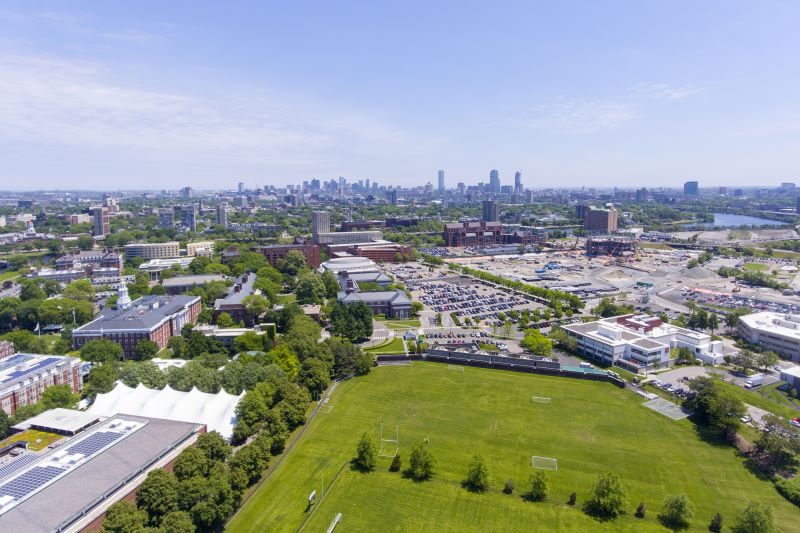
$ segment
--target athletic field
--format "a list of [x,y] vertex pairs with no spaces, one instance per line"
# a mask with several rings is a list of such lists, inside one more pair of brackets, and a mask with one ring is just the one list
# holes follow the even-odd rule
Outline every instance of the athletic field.
[[[779,495],[769,482],[761,481],[747,471],[731,447],[704,442],[688,420],[674,421],[644,406],[641,397],[608,384],[465,367],[462,372],[437,363],[416,363],[406,366],[376,368],[370,375],[338,384],[330,401],[331,413],[319,414],[283,463],[234,517],[228,528],[232,532],[295,531],[324,532],[339,512],[343,517],[334,532],[379,531],[383,532],[590,531],[666,531],[655,518],[665,496],[685,492],[697,507],[690,531],[705,531],[714,512],[722,512],[727,527],[750,499],[771,505],[780,528],[788,532],[797,524],[798,510]],[[351,471],[349,464],[361,433],[368,430],[378,446],[381,423],[385,438],[394,438],[395,428],[399,426],[399,449],[405,469],[411,444],[428,437],[439,467],[432,481],[416,483],[388,470],[390,459],[380,457],[376,471],[366,474]],[[630,508],[626,516],[610,522],[599,522],[585,515],[580,508],[597,474],[607,469],[618,473],[629,492]],[[559,470],[550,472],[550,494],[546,502],[531,503],[522,499],[534,455],[557,458]],[[476,451],[485,457],[490,471],[491,491],[472,495],[460,486],[470,459]],[[642,520],[632,516],[640,501],[647,503],[647,517]],[[514,496],[500,492],[509,477],[517,484]],[[319,502],[307,513],[307,496],[316,489]],[[571,492],[577,492],[578,504],[572,507],[565,504]],[[531,396],[551,398],[551,404],[533,402]],[[392,452],[393,443],[384,444]]]

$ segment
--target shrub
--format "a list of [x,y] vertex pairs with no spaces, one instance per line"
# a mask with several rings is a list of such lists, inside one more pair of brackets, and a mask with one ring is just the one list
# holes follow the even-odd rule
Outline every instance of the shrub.
[[598,516],[610,518],[614,518],[619,516],[624,513],[628,504],[626,492],[618,476],[612,472],[607,472],[599,476],[591,492],[591,497],[584,505],[584,509],[587,513]]
[[488,469],[483,458],[478,454],[473,456],[470,462],[466,479],[462,483],[463,486],[474,492],[483,492],[487,490],[489,485],[488,476]]
[[574,491],[569,497],[567,504],[570,505],[574,506],[576,503],[576,494]]
[[681,494],[674,496],[668,496],[664,501],[662,511],[659,515],[659,518],[666,526],[676,528],[683,528],[687,526],[694,515],[694,506],[685,494]]
[[415,445],[412,449],[409,461],[410,465],[409,474],[412,478],[418,481],[426,480],[434,474],[436,462],[431,451],[426,443],[422,442]]
[[709,531],[714,533],[718,533],[722,531],[723,518],[720,513],[716,513],[712,519],[708,527]]
[[637,507],[635,514],[636,518],[644,518],[646,514],[646,505],[643,501]]
[[778,492],[788,500],[794,504],[800,507],[800,478],[796,478],[789,480],[781,478],[775,482],[775,486]]
[[737,516],[736,522],[731,529],[733,533],[772,533],[777,531],[773,517],[772,510],[769,506],[756,502],[750,502],[746,508]]
[[355,463],[358,468],[363,471],[370,471],[375,467],[376,455],[375,445],[367,432],[362,434],[357,446]]
[[396,454],[393,458],[391,462],[389,470],[393,472],[396,472],[400,470],[402,466],[401,459],[399,454]]
[[511,494],[514,492],[515,486],[514,481],[510,479],[505,482],[504,486],[503,491],[506,494]]
[[540,501],[546,499],[549,487],[548,486],[548,479],[546,473],[543,471],[539,470],[530,475],[529,481],[530,490],[526,496],[526,498],[532,501]]

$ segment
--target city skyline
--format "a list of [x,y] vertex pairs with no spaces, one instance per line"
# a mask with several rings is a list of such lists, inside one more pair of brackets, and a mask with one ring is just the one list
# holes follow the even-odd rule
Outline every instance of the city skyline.
[[674,188],[697,178],[703,187],[747,186],[796,180],[794,149],[800,136],[800,115],[794,103],[797,81],[796,37],[790,26],[800,13],[800,6],[788,4],[686,4],[693,16],[669,6],[646,6],[620,1],[611,8],[580,2],[558,7],[509,3],[488,7],[444,3],[396,7],[353,4],[291,6],[241,2],[226,7],[223,18],[213,4],[139,4],[135,7],[86,1],[79,9],[53,2],[7,2],[0,15],[0,147],[0,178],[4,189],[124,189],[229,188],[241,180],[249,187],[298,183],[315,177],[326,180],[339,175],[405,186],[436,184],[436,169],[446,169],[448,190],[457,182],[488,181],[488,169],[501,168],[501,183],[513,184],[513,171],[522,170],[525,187],[635,187],[641,183]]

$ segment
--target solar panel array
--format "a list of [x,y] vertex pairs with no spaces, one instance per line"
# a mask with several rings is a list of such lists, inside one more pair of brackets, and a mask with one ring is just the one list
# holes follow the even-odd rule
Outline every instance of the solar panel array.
[[0,488],[0,497],[5,496],[10,496],[18,500],[23,499],[60,475],[66,469],[62,467],[48,466],[36,466],[4,484]]
[[11,474],[27,464],[35,461],[38,456],[34,454],[23,454],[14,460],[0,467],[0,479],[1,479]]
[[107,431],[100,431],[93,434],[74,445],[67,448],[67,453],[72,454],[79,453],[85,456],[91,456],[122,437],[123,433]]

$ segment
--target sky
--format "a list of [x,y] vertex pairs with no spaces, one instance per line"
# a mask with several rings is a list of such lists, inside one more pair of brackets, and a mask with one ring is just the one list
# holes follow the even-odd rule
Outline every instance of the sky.
[[406,186],[436,183],[437,169],[445,170],[446,184],[487,182],[490,168],[499,168],[502,184],[511,184],[518,169],[526,187],[675,187],[690,178],[702,185],[777,186],[781,181],[800,181],[800,1],[671,1],[401,1],[145,1],[132,2],[4,0],[0,2],[0,189],[232,189],[240,180],[250,187],[344,177]]

